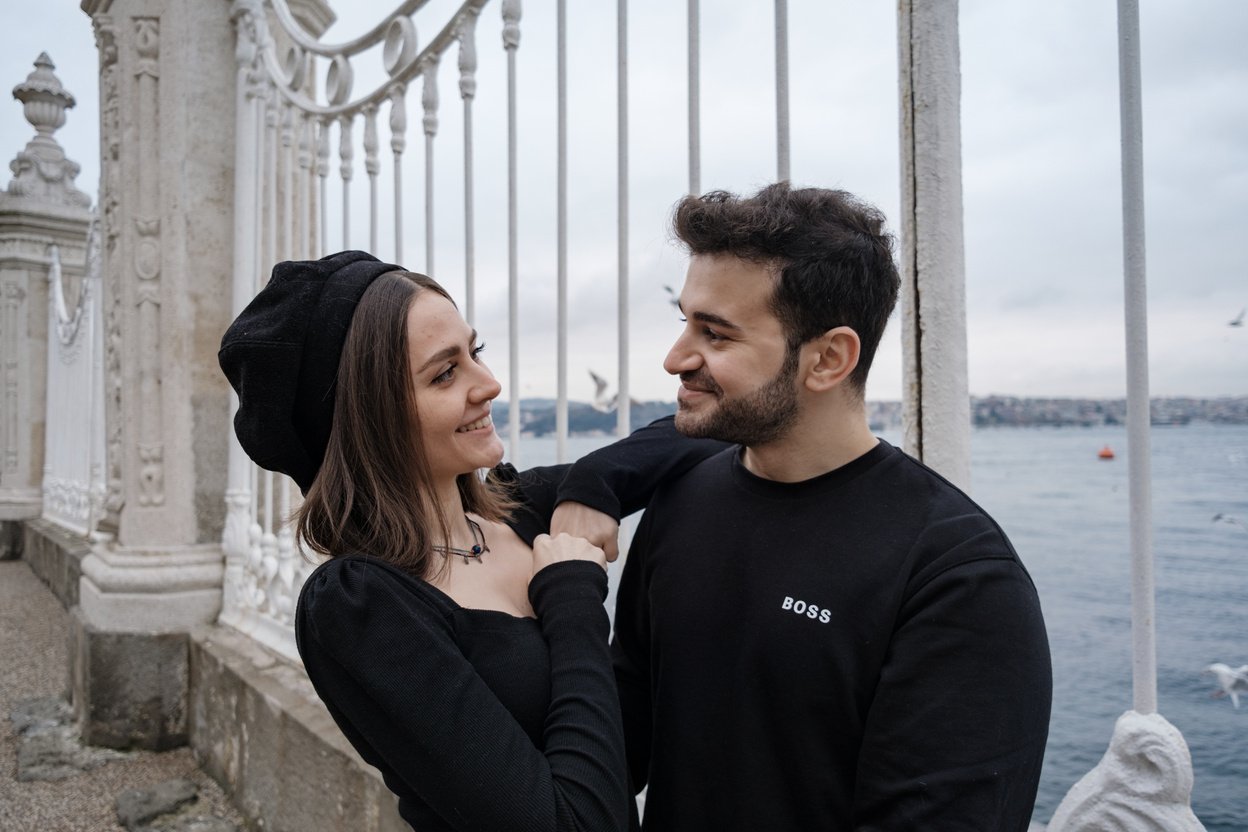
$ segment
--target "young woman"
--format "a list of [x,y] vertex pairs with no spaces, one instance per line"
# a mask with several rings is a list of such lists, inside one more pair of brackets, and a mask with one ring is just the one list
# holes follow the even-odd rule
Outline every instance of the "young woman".
[[722,446],[678,438],[668,423],[657,423],[577,464],[517,472],[499,464],[504,450],[490,420],[490,404],[501,388],[481,360],[482,344],[439,284],[356,251],[315,261],[278,264],[268,284],[226,332],[219,362],[240,397],[235,426],[241,445],[259,465],[292,476],[306,496],[297,514],[297,537],[328,559],[308,579],[299,598],[295,633],[308,676],[336,722],[363,759],[380,770],[406,821],[418,830],[611,830],[628,828],[631,798],[607,639],[605,551],[580,537],[543,535],[557,503],[572,523],[614,530],[617,518],[642,506],[660,479],[678,474]]

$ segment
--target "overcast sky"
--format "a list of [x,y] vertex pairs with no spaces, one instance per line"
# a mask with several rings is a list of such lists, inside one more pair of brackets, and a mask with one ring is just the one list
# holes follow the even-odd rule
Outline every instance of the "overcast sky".
[[[976,395],[1121,396],[1125,392],[1116,23],[1115,3],[1078,0],[1015,3],[964,0],[961,5],[963,170],[971,390]],[[1240,0],[1141,0],[1151,381],[1153,395],[1248,395],[1248,328],[1227,325],[1248,303],[1248,266],[1243,253],[1248,200],[1248,4]],[[895,4],[789,0],[793,182],[845,188],[875,203],[894,221],[899,200]],[[685,257],[668,241],[667,215],[686,187],[685,4],[671,0],[633,0],[630,4],[630,237],[632,392],[638,398],[673,399],[675,386],[658,365],[679,328],[662,286],[680,287]],[[615,3],[569,0],[571,395],[590,398],[589,369],[616,378]],[[768,0],[702,3],[702,187],[748,192],[775,178],[773,3]],[[523,395],[553,395],[555,248],[554,0],[526,0],[518,55]],[[478,326],[488,344],[487,358],[507,385],[505,60],[500,45],[500,2],[493,0],[478,25],[478,95],[474,110],[477,224]],[[97,57],[89,19],[71,0],[6,5],[0,13],[0,84],[18,85],[45,49],[77,103],[57,138],[82,168],[77,185],[95,197],[98,179]],[[441,69],[440,129],[436,147],[435,276],[463,299],[462,113],[453,51]],[[408,96],[404,266],[424,268],[423,149],[419,88]],[[899,323],[895,315],[873,371],[868,397],[896,400],[901,390]],[[326,37],[339,42],[370,29],[396,1],[356,0]],[[350,247],[367,247],[364,157],[357,144]],[[33,134],[15,100],[0,123],[0,152],[11,158]],[[449,0],[435,0],[416,18],[422,44],[443,24]],[[356,61],[355,98],[381,77],[377,55]],[[342,248],[336,157],[331,176],[331,248]],[[384,195],[379,257],[393,258],[393,227]]]

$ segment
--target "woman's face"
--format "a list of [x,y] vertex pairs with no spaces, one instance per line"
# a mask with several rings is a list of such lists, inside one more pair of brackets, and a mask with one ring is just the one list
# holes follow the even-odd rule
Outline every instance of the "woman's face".
[[490,415],[490,402],[500,393],[500,386],[478,355],[483,347],[476,342],[476,331],[469,327],[451,302],[433,291],[425,290],[417,295],[407,315],[407,339],[417,407],[421,425],[421,440],[434,480],[441,480],[497,464],[503,456],[503,445],[496,433]]

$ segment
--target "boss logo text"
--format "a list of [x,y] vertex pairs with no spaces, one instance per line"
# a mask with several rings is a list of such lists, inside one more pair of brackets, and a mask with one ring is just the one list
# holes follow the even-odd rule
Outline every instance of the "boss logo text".
[[794,613],[822,623],[830,623],[830,610],[800,600],[796,600],[790,596],[786,596],[783,600],[781,608]]

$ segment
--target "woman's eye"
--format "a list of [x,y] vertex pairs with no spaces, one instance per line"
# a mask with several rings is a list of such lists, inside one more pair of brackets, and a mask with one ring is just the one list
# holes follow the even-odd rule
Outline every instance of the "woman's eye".
[[486,345],[484,342],[472,349],[470,355],[475,360],[479,360],[479,356],[486,349]]
[[453,364],[444,371],[444,372],[433,378],[433,384],[443,384],[448,382],[453,378],[456,365]]

